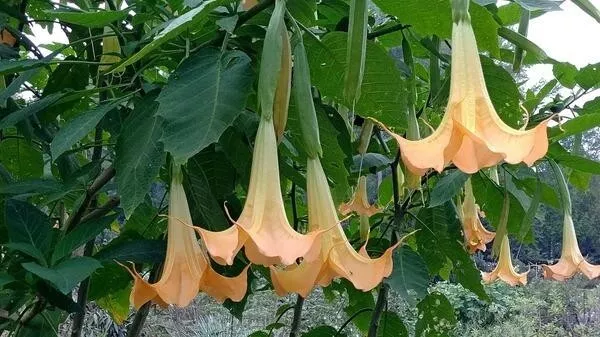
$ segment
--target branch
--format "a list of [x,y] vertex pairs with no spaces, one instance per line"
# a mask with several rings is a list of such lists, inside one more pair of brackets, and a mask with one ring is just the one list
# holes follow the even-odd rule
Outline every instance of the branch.
[[346,326],[351,322],[359,315],[362,313],[366,312],[373,311],[373,308],[362,308],[356,312],[345,321],[342,325],[337,331],[335,336],[334,337],[340,336],[341,333]]
[[236,25],[236,29],[261,12],[265,9],[271,6],[275,3],[275,0],[264,0],[240,15]]
[[297,298],[296,303],[294,307],[294,313],[293,320],[291,325],[289,337],[294,337],[298,336],[299,331],[300,327],[302,312],[304,301],[305,300],[302,296],[298,295],[297,294]]
[[82,217],[80,223],[82,223],[95,219],[99,218],[107,214],[120,204],[120,197],[117,196],[110,199],[103,205],[96,209],[92,210]]
[[113,166],[110,166],[101,173],[87,190],[84,200],[81,205],[73,216],[68,219],[66,226],[66,230],[69,231],[73,229],[76,225],[80,223],[91,202],[93,198],[98,192],[104,186],[115,176],[116,172]]
[[[135,314],[134,319],[132,323],[129,327],[127,331],[127,337],[138,337],[142,330],[144,324],[149,313],[149,310],[153,302],[149,301],[143,305]],[[150,273],[149,280],[150,283],[153,283],[157,281],[161,267],[160,263],[154,265]]]
[[376,337],[380,319],[386,304],[389,287],[386,283],[382,283],[379,291],[377,300],[371,319],[368,335],[368,337]]

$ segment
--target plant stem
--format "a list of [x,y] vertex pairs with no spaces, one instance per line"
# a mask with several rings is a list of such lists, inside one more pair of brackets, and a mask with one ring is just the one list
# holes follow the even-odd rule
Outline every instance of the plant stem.
[[351,322],[359,315],[365,312],[368,312],[373,311],[373,308],[362,308],[356,312],[345,321],[342,325],[337,331],[335,337],[339,336],[345,327]]
[[296,303],[294,307],[294,313],[293,320],[291,325],[289,337],[294,337],[298,336],[298,335],[300,328],[301,319],[304,301],[305,300],[302,296],[298,295],[297,294],[297,298]]
[[[85,319],[87,297],[89,292],[89,277],[80,283],[79,289],[77,295],[77,303],[81,306],[82,310],[74,314],[72,329],[71,332],[71,337],[80,337],[81,335]],[[94,246],[94,240],[90,240],[85,244],[83,256],[91,256],[93,252]]]
[[392,33],[398,31],[411,27],[409,25],[408,25],[399,24],[388,27],[372,32],[367,35],[367,39],[373,39],[377,37]]
[[377,301],[372,315],[369,329],[368,333],[368,337],[377,337],[377,331],[379,326],[379,322],[386,304],[389,287],[386,283],[382,283],[378,295]]

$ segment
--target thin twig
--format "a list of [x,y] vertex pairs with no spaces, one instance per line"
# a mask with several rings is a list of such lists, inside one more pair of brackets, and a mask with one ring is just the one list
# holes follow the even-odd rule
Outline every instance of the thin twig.
[[392,26],[388,27],[372,32],[367,35],[367,39],[372,39],[391,33],[405,29],[411,27],[410,25],[397,24]]

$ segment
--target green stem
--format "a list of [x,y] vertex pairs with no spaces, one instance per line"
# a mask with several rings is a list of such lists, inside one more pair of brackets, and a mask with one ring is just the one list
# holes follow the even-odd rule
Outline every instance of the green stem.
[[560,196],[561,198],[563,209],[565,213],[572,214],[572,203],[568,186],[567,182],[563,173],[559,166],[554,160],[549,158],[548,161],[556,178],[558,184]]
[[368,333],[368,337],[377,337],[377,333],[379,326],[379,322],[386,304],[389,287],[386,283],[382,283],[379,291],[378,296],[374,310],[372,315]]
[[452,7],[453,23],[457,23],[461,21],[465,21],[470,22],[469,8],[470,0],[452,0]]

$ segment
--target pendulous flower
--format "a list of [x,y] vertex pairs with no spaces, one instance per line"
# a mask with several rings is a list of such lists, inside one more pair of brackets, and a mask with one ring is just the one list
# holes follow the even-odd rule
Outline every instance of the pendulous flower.
[[559,281],[564,281],[575,275],[578,271],[585,275],[588,279],[593,279],[600,276],[600,265],[593,265],[585,260],[579,248],[571,213],[566,211],[564,217],[563,233],[562,252],[559,261],[553,265],[543,265],[543,273],[545,278],[552,279]]
[[463,172],[474,173],[483,168],[494,166],[502,161],[512,164],[523,162],[530,166],[537,160],[544,156],[548,148],[547,131],[547,120],[528,130],[513,129],[502,121],[493,106],[486,87],[474,34],[468,12],[468,1],[464,1],[467,9],[463,12],[455,12],[452,35],[452,63],[450,92],[445,114],[438,128],[429,136],[420,140],[409,140],[386,129],[398,141],[403,162],[410,171],[423,176],[430,168],[440,172],[451,162]]
[[220,264],[232,264],[235,256],[244,245],[246,255],[253,263],[267,266],[276,264],[291,265],[299,258],[314,260],[320,251],[320,242],[318,238],[323,231],[313,231],[305,235],[298,233],[291,227],[287,218],[281,193],[278,164],[277,143],[272,119],[261,118],[256,138],[248,195],[241,215],[231,228],[217,233],[195,227],[203,237],[210,255]]
[[214,271],[207,254],[197,238],[194,230],[191,226],[192,221],[182,181],[181,172],[174,173],[170,189],[169,206],[167,251],[161,277],[157,283],[151,284],[145,280],[133,269],[127,268],[134,279],[134,285],[130,297],[131,302],[137,310],[148,301],[152,301],[164,307],[171,304],[183,307],[188,306],[200,290],[221,302],[228,298],[234,301],[241,301],[246,293],[247,283],[247,268],[239,275],[232,278],[223,276]]
[[369,217],[382,211],[381,209],[375,205],[371,205],[369,202],[367,192],[367,184],[365,176],[361,176],[359,179],[357,188],[352,199],[349,202],[340,204],[339,210],[342,215],[346,215],[354,212],[359,215],[363,215]]
[[495,233],[488,231],[483,225],[480,219],[480,215],[479,206],[476,204],[471,182],[470,177],[465,184],[465,197],[461,206],[459,209],[459,214],[462,225],[465,243],[470,253],[475,253],[477,250],[486,251],[486,244],[492,241],[495,237]]
[[512,262],[509,239],[507,235],[504,235],[501,239],[502,241],[497,265],[491,273],[482,272],[482,278],[484,282],[488,284],[494,282],[497,278],[512,286],[521,285],[525,285],[527,282],[527,275],[529,271],[522,273],[518,273],[513,266]]
[[271,279],[278,295],[294,292],[306,297],[315,286],[327,286],[333,279],[341,277],[350,280],[355,288],[365,291],[369,291],[375,287],[386,277],[390,275],[393,267],[392,252],[401,242],[397,243],[388,249],[379,257],[374,259],[370,258],[366,250],[366,244],[357,252],[349,242],[340,223],[331,194],[327,179],[321,165],[319,158],[309,158],[307,166],[307,190],[309,230],[314,231],[320,230],[324,231],[320,239],[321,243],[321,249],[317,260],[311,261],[303,261],[299,264],[283,268],[276,266],[271,266]]

